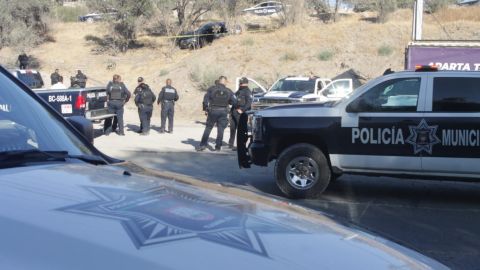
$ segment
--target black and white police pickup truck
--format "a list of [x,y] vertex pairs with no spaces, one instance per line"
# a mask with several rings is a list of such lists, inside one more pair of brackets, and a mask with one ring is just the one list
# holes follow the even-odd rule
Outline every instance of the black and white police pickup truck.
[[50,89],[34,89],[34,92],[48,102],[51,106],[65,117],[78,116],[83,116],[89,120],[93,121],[97,121],[115,116],[108,112],[107,101],[107,95],[105,87],[91,87],[89,88],[73,88],[56,90]]
[[107,95],[105,87],[76,88],[56,89],[48,89],[42,88],[44,84],[41,74],[35,70],[22,70],[19,69],[10,71],[12,74],[46,101],[57,111],[65,117],[78,116],[82,116],[92,121],[96,121],[112,117],[115,115],[113,114],[109,114],[107,106]]
[[476,180],[480,175],[480,84],[480,72],[437,72],[433,69],[422,68],[416,71],[405,71],[384,76],[371,81],[352,92],[351,96],[339,101],[320,104],[297,104],[278,106],[256,112],[252,117],[252,134],[248,148],[247,114],[242,115],[238,135],[238,155],[240,168],[248,168],[252,165],[267,166],[271,160],[276,160],[275,173],[277,185],[286,196],[296,198],[313,198],[319,196],[333,180],[344,173],[371,175],[383,175],[439,179],[443,177]]

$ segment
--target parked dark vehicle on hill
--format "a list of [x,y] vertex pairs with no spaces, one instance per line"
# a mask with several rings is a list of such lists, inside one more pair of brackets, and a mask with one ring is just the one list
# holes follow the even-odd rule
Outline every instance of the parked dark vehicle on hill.
[[180,38],[177,41],[177,45],[182,49],[192,49],[201,48],[208,44],[212,43],[216,39],[225,36],[228,32],[225,22],[210,22],[203,25],[196,30],[182,33]]

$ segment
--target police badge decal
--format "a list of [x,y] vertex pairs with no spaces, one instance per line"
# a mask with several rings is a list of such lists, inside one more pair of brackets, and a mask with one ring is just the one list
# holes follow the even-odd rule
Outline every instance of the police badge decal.
[[260,234],[281,233],[303,233],[298,230],[255,215],[255,206],[241,203],[215,200],[167,187],[159,186],[143,191],[138,191],[101,187],[85,187],[93,196],[91,201],[61,208],[56,210],[65,212],[109,219],[120,221],[122,225],[137,249],[144,247],[175,241],[180,241],[190,239],[198,239],[222,245],[267,257],[268,253],[263,244]]
[[409,126],[410,134],[406,141],[406,142],[414,146],[414,154],[417,154],[423,151],[431,155],[433,149],[433,145],[440,143],[440,139],[436,136],[437,128],[438,130],[438,125],[433,126],[429,126],[425,120],[426,119],[422,119],[418,126]]

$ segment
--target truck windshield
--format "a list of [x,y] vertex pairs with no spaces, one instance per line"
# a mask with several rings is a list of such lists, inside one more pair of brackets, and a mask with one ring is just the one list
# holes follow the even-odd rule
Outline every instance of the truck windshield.
[[61,151],[66,152],[70,155],[92,155],[91,149],[80,140],[60,121],[55,117],[40,104],[4,74],[5,70],[0,67],[0,156],[4,153],[15,151],[29,151],[33,150],[44,151]]
[[278,81],[272,86],[271,91],[288,91],[286,92],[294,91],[298,91],[305,92],[314,93],[316,80],[300,80],[286,79],[282,79]]

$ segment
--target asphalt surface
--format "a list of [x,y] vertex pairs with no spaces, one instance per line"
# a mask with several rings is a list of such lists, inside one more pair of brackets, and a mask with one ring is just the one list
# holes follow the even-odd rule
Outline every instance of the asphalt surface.
[[[422,253],[454,269],[480,269],[480,183],[401,179],[386,177],[372,177],[345,175],[330,185],[322,197],[316,200],[298,200],[294,202],[328,214],[341,222],[364,229]],[[193,150],[199,139],[202,131],[201,127],[194,130],[183,128],[175,135],[165,135],[151,134],[149,138],[141,137],[145,141],[142,147],[113,147],[115,140],[132,141],[112,135],[106,139],[103,135],[96,144],[103,151],[114,156],[133,161],[140,165],[161,170],[167,170],[195,177],[206,181],[244,185],[277,196],[281,196],[273,177],[273,165],[267,168],[238,169],[235,152],[225,149],[220,152],[207,151],[198,153]],[[131,138],[137,138],[135,133]],[[151,146],[156,142],[157,147]]]

